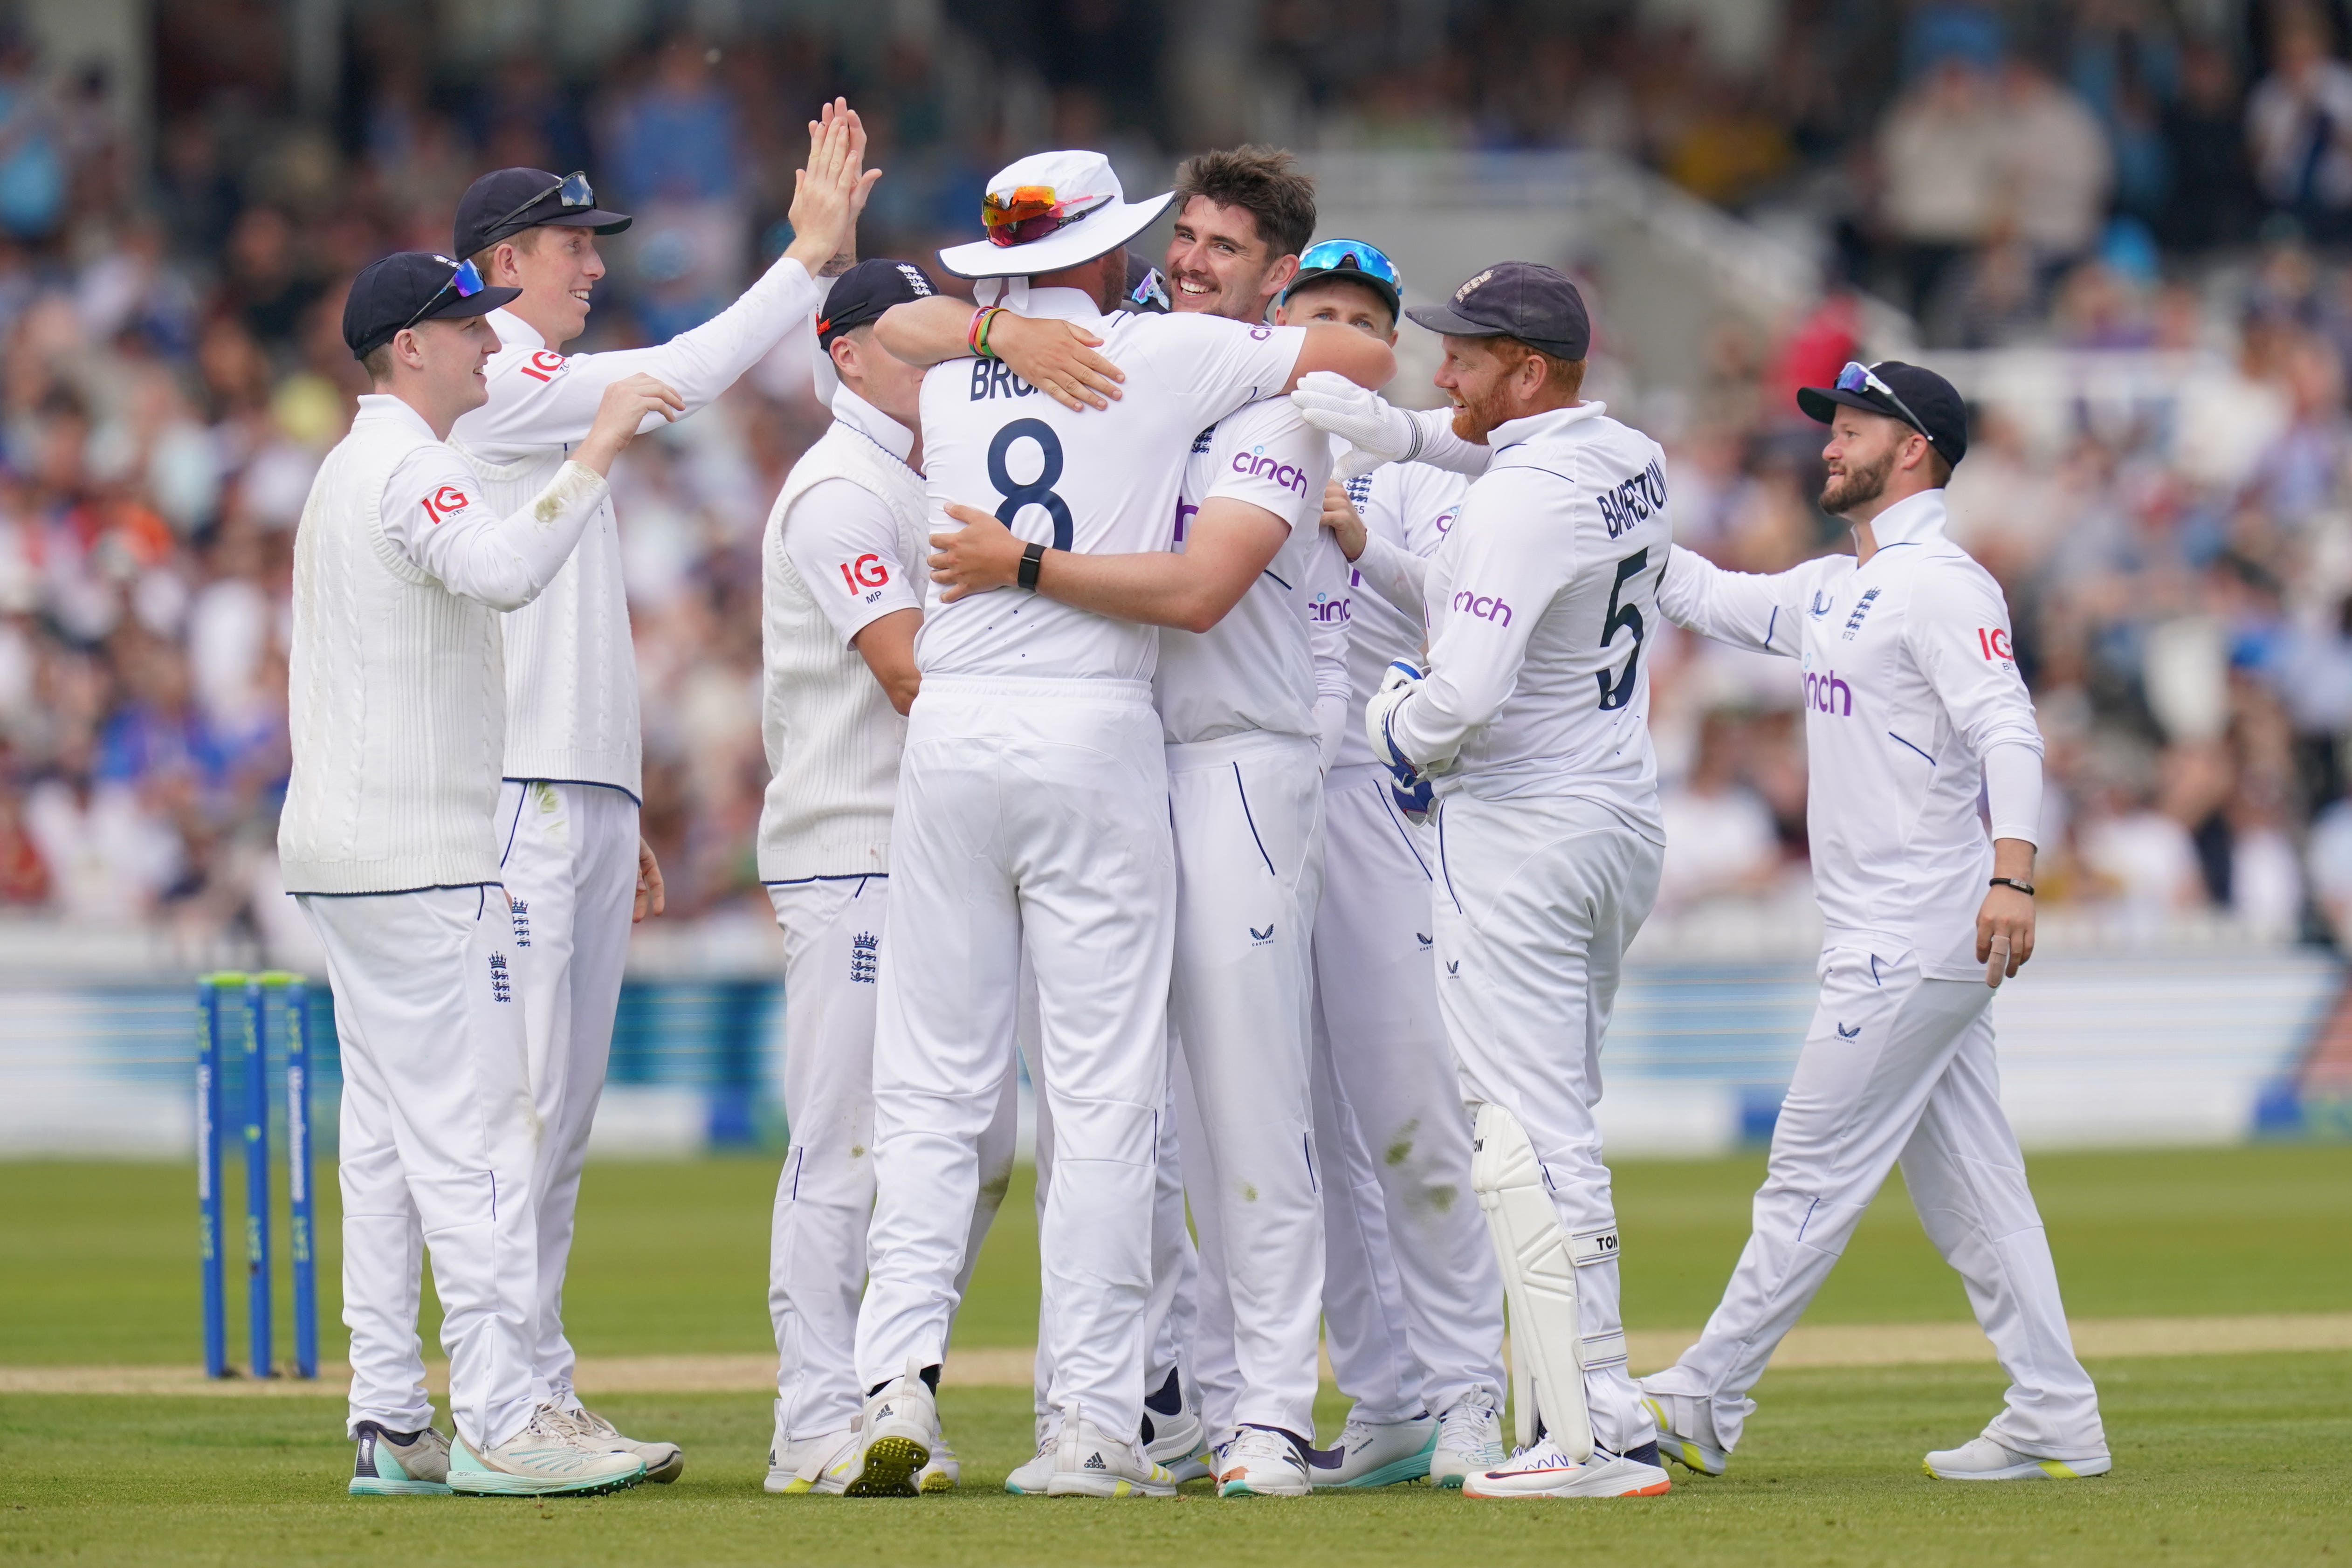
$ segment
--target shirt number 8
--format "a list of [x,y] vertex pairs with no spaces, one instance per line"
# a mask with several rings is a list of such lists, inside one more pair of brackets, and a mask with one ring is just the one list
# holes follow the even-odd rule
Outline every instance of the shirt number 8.
[[[993,514],[1010,530],[1017,514],[1025,506],[1036,506],[1046,511],[1053,521],[1052,548],[1066,552],[1072,549],[1074,521],[1066,502],[1052,489],[1064,469],[1064,452],[1056,432],[1041,419],[1025,418],[1008,423],[994,437],[987,455],[989,479],[1003,499]],[[1037,479],[1025,484],[1015,481],[1010,474],[1007,461],[1013,444],[1025,437],[1035,442],[1042,458]]]

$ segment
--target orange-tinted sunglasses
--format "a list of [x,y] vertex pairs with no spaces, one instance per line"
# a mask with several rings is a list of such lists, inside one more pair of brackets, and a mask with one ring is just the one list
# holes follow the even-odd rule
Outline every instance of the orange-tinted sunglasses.
[[1083,216],[1108,200],[1108,195],[1087,195],[1063,200],[1052,186],[1027,185],[1015,188],[1007,197],[991,192],[984,197],[982,218],[989,242],[1001,247],[1039,241]]

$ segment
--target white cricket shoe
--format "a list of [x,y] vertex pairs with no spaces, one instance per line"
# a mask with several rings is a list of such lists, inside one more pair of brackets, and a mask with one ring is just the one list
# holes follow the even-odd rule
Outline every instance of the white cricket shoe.
[[1506,1453],[1501,1437],[1500,1412],[1495,1396],[1483,1389],[1465,1394],[1440,1416],[1436,1441],[1429,1460],[1428,1477],[1432,1485],[1449,1489],[1460,1489],[1466,1476],[1495,1468],[1504,1463]]
[[1144,1417],[1148,1435],[1143,1445],[1148,1458],[1170,1471],[1178,1482],[1207,1478],[1212,1474],[1213,1447],[1199,1406],[1197,1394],[1188,1390],[1177,1414],[1167,1415],[1147,1408]]
[[1651,1393],[1644,1389],[1642,1401],[1653,1416],[1658,1430],[1658,1447],[1661,1455],[1700,1475],[1719,1476],[1727,1471],[1729,1454],[1716,1434],[1708,1402],[1697,1396]]
[[1244,1425],[1215,1451],[1214,1467],[1220,1498],[1261,1496],[1298,1497],[1308,1495],[1312,1489],[1309,1466],[1298,1445],[1286,1434],[1263,1426]]
[[960,1485],[961,1468],[958,1457],[935,1427],[932,1436],[929,1458],[917,1474],[918,1489],[924,1493],[938,1493],[955,1489]]
[[1553,1439],[1547,1437],[1531,1448],[1521,1450],[1503,1466],[1467,1477],[1462,1487],[1464,1497],[1487,1500],[1640,1497],[1661,1496],[1671,1489],[1671,1483],[1653,1445],[1646,1444],[1631,1455],[1617,1455],[1597,1446],[1590,1458],[1580,1463],[1567,1457]]
[[476,1453],[461,1436],[452,1443],[446,1480],[452,1492],[472,1496],[596,1495],[631,1488],[645,1477],[644,1462],[635,1455],[615,1451],[582,1436],[570,1422],[553,1420],[551,1408],[541,1405],[523,1430],[507,1442]]
[[608,1420],[583,1406],[558,1409],[558,1417],[569,1421],[581,1436],[612,1451],[632,1453],[646,1465],[645,1479],[660,1484],[674,1482],[685,1468],[682,1449],[675,1442],[635,1440],[620,1433]]
[[918,1477],[929,1459],[931,1446],[939,1428],[935,1399],[911,1358],[905,1373],[883,1384],[866,1403],[860,1426],[861,1448],[858,1471],[845,1484],[845,1494],[856,1497],[915,1497],[920,1491]]
[[1055,1443],[1054,1463],[1044,1490],[1050,1497],[1123,1498],[1131,1496],[1174,1497],[1178,1487],[1171,1473],[1145,1456],[1139,1443],[1112,1440],[1074,1409],[1066,1415]]
[[797,1440],[786,1438],[780,1426],[772,1441],[764,1490],[776,1495],[841,1495],[859,1470],[860,1448],[856,1428],[851,1427]]
[[2008,1447],[1989,1436],[1980,1436],[1954,1449],[1929,1452],[1925,1458],[1924,1470],[1930,1477],[1948,1480],[1985,1481],[2083,1479],[2106,1474],[2112,1468],[2111,1457],[2105,1453],[2090,1458],[2064,1461],[2033,1457]]
[[416,1431],[397,1434],[374,1422],[363,1421],[357,1426],[354,1469],[347,1491],[357,1496],[448,1495],[449,1438],[431,1426]]
[[1374,1424],[1349,1418],[1342,1432],[1336,1466],[1310,1465],[1311,1484],[1315,1489],[1373,1489],[1427,1478],[1439,1436],[1439,1423],[1425,1413],[1407,1421]]
[[1004,1489],[1010,1494],[1024,1496],[1048,1496],[1050,1480],[1055,1469],[1060,1446],[1059,1435],[1057,1431],[1043,1437],[1034,1455],[1012,1471],[1007,1478]]

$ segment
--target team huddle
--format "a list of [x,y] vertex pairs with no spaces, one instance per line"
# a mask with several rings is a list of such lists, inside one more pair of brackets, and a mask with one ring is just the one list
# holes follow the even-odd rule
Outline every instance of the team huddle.
[[[677,1477],[679,1447],[622,1435],[574,1391],[562,1287],[632,922],[661,910],[660,870],[640,837],[638,701],[608,469],[632,437],[703,406],[791,334],[808,334],[831,425],[784,480],[762,539],[765,795],[757,856],[784,943],[788,1148],[773,1205],[769,1304],[780,1355],[768,1491],[916,1497],[961,1480],[935,1400],[954,1316],[1013,1163],[1020,1068],[1034,1082],[1041,1284],[1033,1455],[1004,1484],[1023,1496],[1165,1496],[1201,1478],[1227,1498],[1429,1481],[1478,1498],[1654,1496],[1729,1463],[1762,1373],[1895,1162],[2011,1381],[1984,1433],[1925,1461],[1947,1479],[2069,1479],[2109,1468],[2095,1391],[2072,1349],[2049,1250],[1997,1092],[1991,990],[2032,956],[2042,748],[1997,584],[1944,534],[1943,486],[1968,444],[1959,396],[1917,366],[1856,363],[1799,403],[1829,430],[1824,509],[1853,525],[1855,549],[1769,576],[1730,574],[1675,545],[1664,452],[1581,395],[1592,327],[1579,290],[1551,268],[1507,260],[1410,310],[1397,268],[1370,242],[1316,237],[1313,184],[1284,153],[1251,147],[1189,159],[1169,195],[1132,203],[1098,153],[1042,153],[1001,170],[981,195],[985,237],[938,255],[978,304],[944,295],[917,261],[856,258],[856,222],[874,183],[857,116],[836,100],[814,122],[784,255],[725,312],[661,346],[567,357],[604,267],[594,239],[627,227],[580,175],[498,170],[461,199],[451,256],[389,256],[354,282],[344,332],[375,387],[320,475],[298,532],[285,878],[325,947],[345,1066],[341,1156],[354,1493],[585,1494]],[[1594,1106],[1623,957],[1656,896],[1663,848],[1644,645],[1662,622],[1802,662],[1811,770],[1809,829],[1825,926],[1822,999],[1778,1122],[1750,1240],[1703,1336],[1662,1373],[1633,1376],[1620,1310],[1621,1244]],[[1444,408],[1413,414],[1383,401],[1402,315],[1443,336]],[[444,1307],[452,1436],[435,1427],[415,1323],[425,1253]],[[1321,1351],[1352,1410],[1335,1447],[1314,1446]],[[1157,268],[1128,247],[1165,214],[1174,233]]]

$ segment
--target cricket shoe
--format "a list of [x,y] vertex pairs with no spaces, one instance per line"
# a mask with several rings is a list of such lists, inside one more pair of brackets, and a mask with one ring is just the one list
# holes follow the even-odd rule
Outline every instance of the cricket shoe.
[[1462,1489],[1465,1497],[1490,1500],[1643,1497],[1664,1495],[1672,1488],[1654,1444],[1645,1444],[1629,1455],[1617,1455],[1597,1446],[1589,1459],[1580,1462],[1568,1457],[1553,1439],[1546,1438],[1531,1448],[1521,1450],[1503,1466],[1466,1477]]
[[924,1493],[938,1493],[955,1489],[960,1485],[961,1470],[959,1458],[936,1428],[932,1435],[929,1458],[917,1474],[918,1489]]
[[355,1465],[347,1491],[356,1496],[448,1495],[452,1489],[447,1483],[450,1450],[449,1438],[432,1426],[407,1433],[394,1432],[376,1423],[362,1421],[357,1426]]
[[1012,1471],[1007,1478],[1004,1489],[1010,1494],[1024,1496],[1045,1496],[1049,1494],[1049,1484],[1056,1466],[1060,1444],[1058,1431],[1043,1437],[1034,1455]]
[[764,1490],[776,1495],[842,1495],[859,1468],[860,1452],[857,1431],[853,1427],[796,1440],[787,1438],[780,1427],[772,1440]]
[[1174,1497],[1178,1484],[1169,1470],[1148,1458],[1139,1443],[1113,1440],[1073,1409],[1066,1415],[1054,1446],[1053,1465],[1043,1489],[1048,1497],[1123,1498],[1131,1496]]
[[1459,1489],[1467,1476],[1499,1468],[1506,1458],[1501,1435],[1500,1414],[1495,1394],[1477,1389],[1462,1396],[1442,1415],[1427,1473],[1432,1485],[1449,1489]]
[[665,1485],[676,1480],[685,1468],[682,1449],[675,1442],[635,1440],[620,1433],[608,1420],[584,1407],[575,1406],[557,1412],[585,1439],[614,1452],[631,1453],[646,1465],[645,1480]]
[[1427,1478],[1439,1436],[1439,1423],[1424,1412],[1411,1420],[1389,1423],[1370,1423],[1349,1418],[1337,1449],[1337,1464],[1310,1466],[1311,1485],[1317,1489],[1373,1489]]
[[1265,1496],[1302,1497],[1312,1491],[1311,1467],[1298,1442],[1286,1432],[1245,1423],[1215,1452],[1214,1466],[1220,1498]]
[[911,1358],[905,1373],[885,1383],[866,1400],[861,1423],[862,1443],[858,1471],[845,1484],[845,1494],[856,1497],[913,1497],[919,1494],[919,1474],[929,1461],[932,1443],[939,1429],[935,1398]]
[[[1179,1483],[1210,1477],[1213,1454],[1196,1396],[1186,1397],[1179,1384],[1177,1409],[1166,1414],[1148,1405],[1144,1415],[1142,1440],[1148,1458],[1168,1469]],[[1177,1383],[1176,1373],[1171,1373],[1171,1383]]]
[[1644,1391],[1642,1401],[1652,1415],[1658,1429],[1657,1444],[1661,1455],[1698,1474],[1719,1477],[1727,1469],[1728,1453],[1717,1436],[1706,1400],[1694,1395],[1654,1394]]
[[1948,1480],[1989,1481],[2084,1479],[2106,1474],[2112,1468],[2111,1457],[2105,1453],[2090,1458],[2064,1461],[2033,1457],[2008,1447],[1989,1436],[1980,1436],[1954,1449],[1929,1452],[1925,1458],[1924,1470],[1930,1477]]
[[554,1420],[551,1407],[541,1406],[525,1427],[507,1442],[476,1453],[461,1436],[451,1444],[447,1477],[452,1492],[471,1496],[580,1496],[603,1494],[635,1487],[645,1476],[644,1461],[633,1454],[613,1450],[582,1436],[569,1421]]

